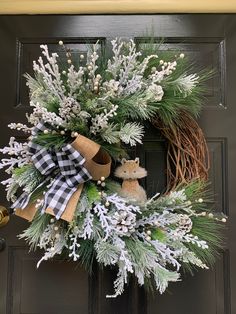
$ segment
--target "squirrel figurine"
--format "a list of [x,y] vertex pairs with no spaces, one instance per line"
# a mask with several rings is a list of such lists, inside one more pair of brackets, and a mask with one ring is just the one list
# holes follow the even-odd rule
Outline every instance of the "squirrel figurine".
[[123,181],[121,189],[119,193],[120,195],[121,196],[135,202],[143,203],[147,200],[147,196],[145,191],[140,185],[138,181],[138,179],[143,178],[147,176],[147,171],[139,165],[139,158],[135,158],[135,160],[126,160],[124,157],[121,161],[121,166],[118,167],[115,171],[115,176],[119,178],[123,179]]

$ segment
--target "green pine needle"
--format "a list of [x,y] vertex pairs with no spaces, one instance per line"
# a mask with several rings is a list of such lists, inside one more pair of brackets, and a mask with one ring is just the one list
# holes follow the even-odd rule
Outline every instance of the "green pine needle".
[[191,232],[194,235],[199,237],[199,239],[206,241],[209,247],[208,249],[203,250],[194,244],[189,244],[187,245],[202,261],[208,265],[212,266],[214,263],[216,258],[219,254],[223,247],[224,240],[223,239],[223,232],[225,228],[223,224],[219,222],[212,218],[197,216],[199,217],[192,217],[193,225]]
[[95,256],[94,243],[94,241],[88,240],[82,240],[79,242],[80,246],[78,250],[78,253],[80,257],[79,260],[80,264],[91,274],[92,272],[93,264]]
[[33,139],[33,142],[46,148],[47,149],[51,148],[55,148],[60,149],[63,145],[71,140],[71,136],[70,138],[69,135],[65,135],[65,136],[58,134],[53,134],[51,133],[47,134],[41,133],[36,135],[38,136],[37,137]]
[[51,216],[47,214],[42,214],[38,212],[37,212],[34,217],[30,225],[27,229],[23,231],[23,233],[18,236],[20,239],[24,239],[29,243],[30,249],[31,250],[36,250],[37,246],[38,243],[51,218]]

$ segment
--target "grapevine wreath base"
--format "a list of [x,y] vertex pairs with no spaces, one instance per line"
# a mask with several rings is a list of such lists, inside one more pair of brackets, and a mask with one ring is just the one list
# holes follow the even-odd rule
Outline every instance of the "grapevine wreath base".
[[[204,136],[195,119],[200,113],[205,80],[212,74],[208,71],[192,72],[192,68],[183,53],[163,50],[153,41],[138,48],[132,39],[126,42],[116,39],[111,42],[113,55],[108,61],[101,53],[98,42],[85,55],[80,53],[74,54],[60,41],[61,57],[56,53],[50,54],[46,45],[41,46],[43,56],[33,63],[34,76],[25,75],[30,92],[30,104],[34,110],[26,117],[30,126],[20,123],[10,123],[9,128],[26,133],[27,139],[23,144],[11,136],[9,145],[0,151],[10,157],[1,159],[0,168],[5,167],[10,177],[1,183],[6,187],[8,201],[12,201],[15,214],[29,220],[29,226],[19,237],[25,239],[32,249],[40,248],[45,251],[37,266],[57,255],[62,255],[90,269],[94,260],[104,266],[114,266],[118,272],[112,297],[121,295],[131,273],[136,277],[140,285],[153,286],[162,294],[170,282],[179,281],[182,269],[208,268],[213,262],[221,243],[221,228],[226,219],[222,214],[214,214],[206,179],[209,165],[207,148]],[[167,162],[167,192],[147,198],[145,190],[141,187],[138,180],[146,176],[147,172],[139,163],[139,159],[128,160],[127,150],[131,146],[141,145],[145,128],[150,122],[160,130],[168,145]],[[111,177],[111,165],[116,170]]]

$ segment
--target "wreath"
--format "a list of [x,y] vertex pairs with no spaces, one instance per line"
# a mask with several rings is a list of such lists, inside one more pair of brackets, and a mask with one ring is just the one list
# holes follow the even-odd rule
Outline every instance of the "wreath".
[[[182,270],[191,270],[197,268],[209,268],[222,244],[221,228],[227,217],[213,212],[212,196],[207,181],[209,164],[207,146],[203,133],[195,120],[201,110],[206,79],[212,75],[211,71],[200,71],[197,75],[183,53],[162,50],[154,42],[138,47],[133,40],[126,41],[116,39],[112,41],[112,57],[107,59],[101,54],[98,42],[88,51],[87,56],[80,53],[74,54],[60,40],[62,59],[55,53],[49,53],[47,45],[41,45],[42,53],[37,62],[33,62],[34,76],[25,75],[30,93],[30,106],[34,109],[26,116],[30,126],[20,123],[11,123],[8,127],[27,134],[27,139],[23,144],[11,136],[9,145],[0,151],[11,156],[1,160],[0,168],[5,167],[10,177],[2,183],[6,189],[8,201],[13,202],[12,208],[14,213],[30,221],[28,228],[18,237],[27,240],[31,249],[41,248],[44,252],[37,265],[58,255],[81,263],[90,270],[95,260],[103,266],[114,266],[118,272],[114,285],[114,293],[107,297],[115,297],[123,293],[130,274],[134,275],[140,285],[153,286],[162,294],[170,283],[180,280]],[[157,193],[149,198],[138,180],[147,176],[147,172],[140,164],[139,157],[129,161],[128,152],[132,146],[141,145],[147,123],[159,129],[167,144],[167,190],[161,194]]]

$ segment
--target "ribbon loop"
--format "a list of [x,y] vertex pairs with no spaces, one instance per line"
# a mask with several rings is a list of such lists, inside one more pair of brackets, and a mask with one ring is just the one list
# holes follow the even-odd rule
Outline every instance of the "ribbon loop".
[[35,167],[39,170],[42,175],[47,175],[52,171],[55,169],[56,165],[54,161],[53,160],[52,156],[46,149],[42,148],[36,154],[32,156],[32,160],[34,164]]
[[77,151],[69,144],[63,147],[62,146],[62,151],[60,151],[56,152],[57,160],[60,169],[62,174],[65,176],[72,175],[76,175],[77,171],[78,173],[78,168],[80,168],[85,162],[85,160],[81,154]]
[[76,167],[79,166],[83,165],[85,163],[85,159],[80,153],[80,152],[75,149],[72,145],[68,144],[66,146],[62,147],[63,152],[67,155],[69,159],[73,162]]

